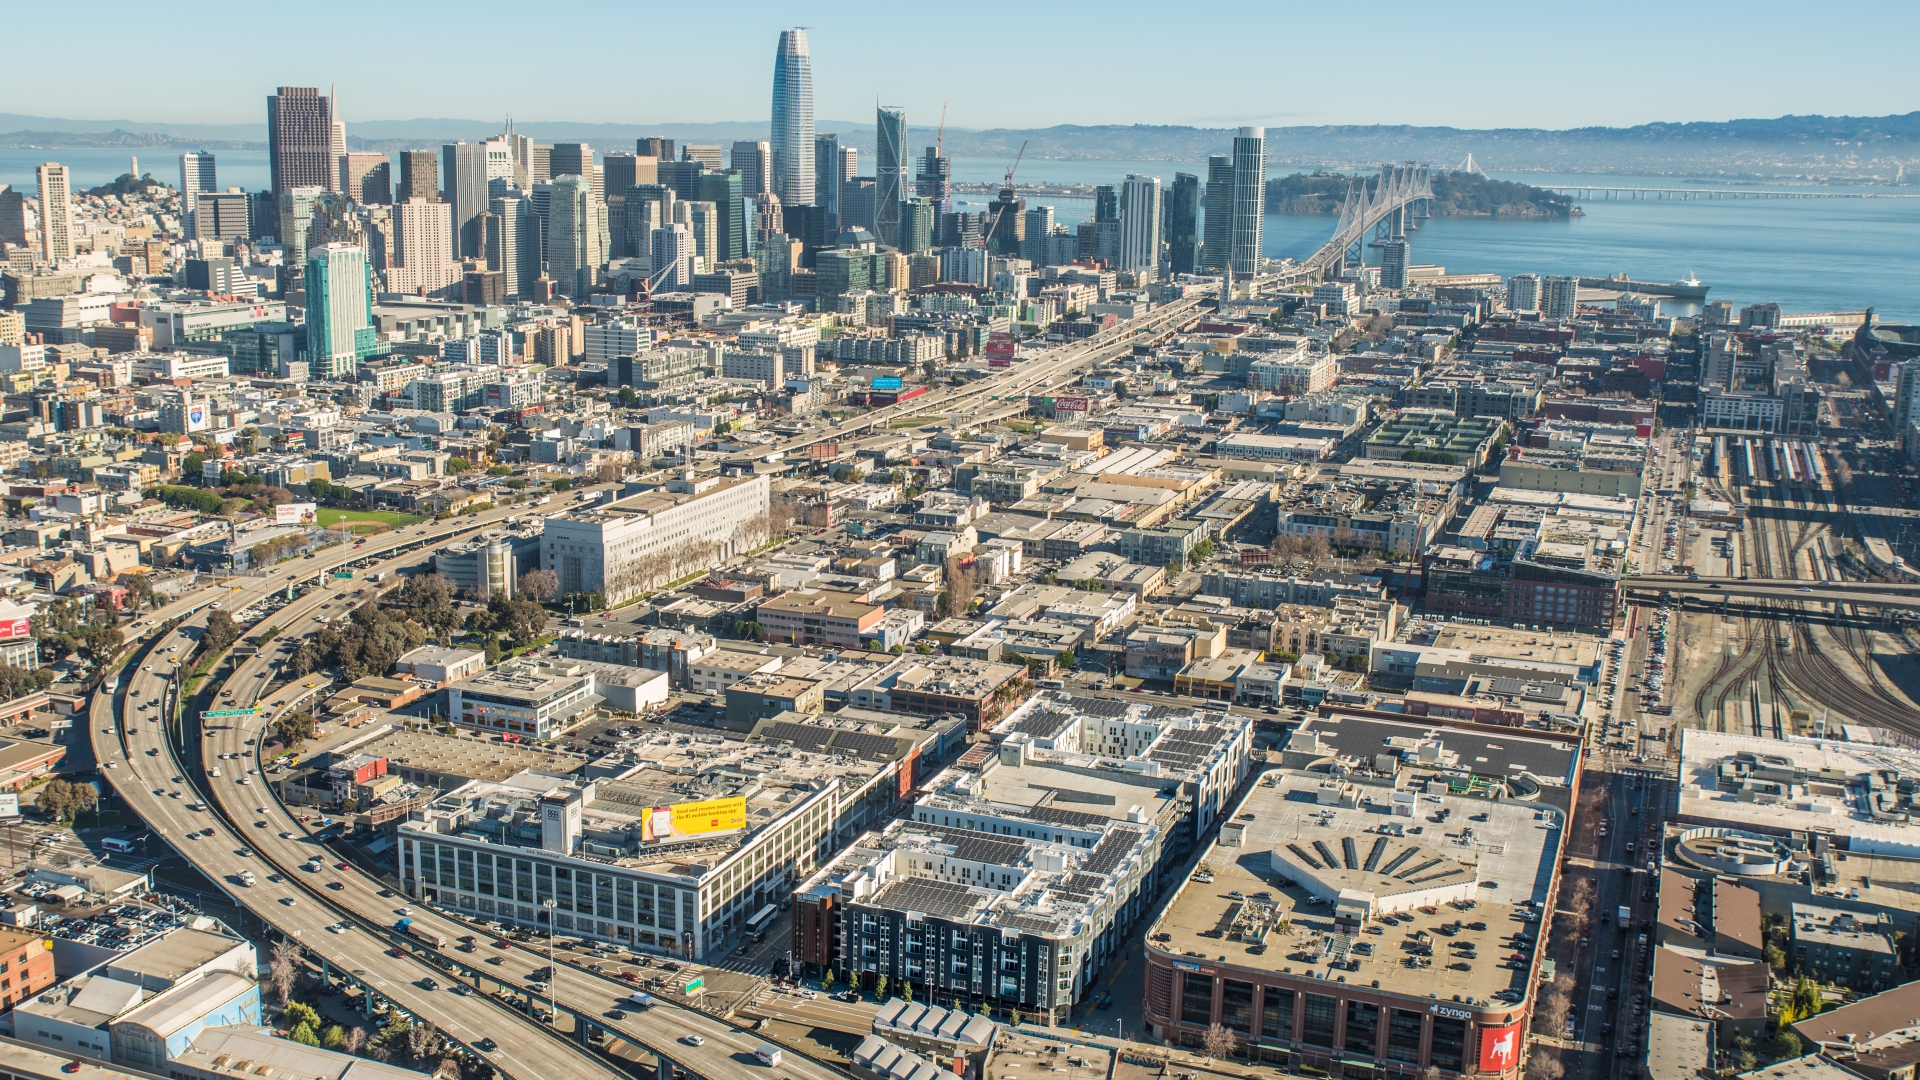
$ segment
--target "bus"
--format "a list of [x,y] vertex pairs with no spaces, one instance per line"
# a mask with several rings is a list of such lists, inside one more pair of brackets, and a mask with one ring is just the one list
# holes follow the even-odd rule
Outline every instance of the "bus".
[[774,919],[778,908],[770,904],[765,906],[752,916],[746,923],[746,930],[755,942],[764,941],[766,928]]
[[136,841],[119,837],[108,837],[101,840],[102,847],[109,852],[120,853],[130,853],[135,851],[137,846]]

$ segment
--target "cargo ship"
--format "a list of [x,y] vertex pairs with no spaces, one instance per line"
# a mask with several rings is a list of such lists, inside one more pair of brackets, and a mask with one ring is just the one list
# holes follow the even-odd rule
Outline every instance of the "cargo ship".
[[1668,283],[1657,283],[1632,280],[1625,273],[1599,278],[1581,277],[1578,283],[1581,288],[1599,289],[1699,301],[1704,301],[1710,287],[1691,274],[1686,278]]

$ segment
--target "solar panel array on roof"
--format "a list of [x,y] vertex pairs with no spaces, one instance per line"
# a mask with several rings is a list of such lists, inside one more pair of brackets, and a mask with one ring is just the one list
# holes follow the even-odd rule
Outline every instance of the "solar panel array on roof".
[[1052,806],[1041,806],[1032,808],[1027,815],[1034,820],[1054,823],[1074,828],[1097,829],[1111,819],[1097,815],[1060,809]]
[[1122,700],[1073,696],[1065,703],[1078,713],[1105,718],[1116,718],[1126,715],[1130,704]]
[[1101,874],[1112,873],[1124,860],[1129,852],[1140,841],[1143,831],[1129,827],[1116,825],[1111,827],[1091,851],[1083,865],[1085,872]]
[[897,878],[872,898],[871,906],[899,911],[916,911],[951,920],[963,920],[972,915],[986,899],[965,886],[931,879]]
[[995,921],[1000,925],[1008,928],[1040,934],[1053,934],[1058,932],[1064,923],[1061,919],[1018,913],[1001,913]]
[[1148,759],[1182,770],[1192,770],[1203,764],[1215,751],[1226,734],[1224,729],[1212,725],[1189,729],[1176,729],[1168,731],[1154,745],[1147,755]]
[[798,749],[813,751],[822,750],[837,732],[833,730],[783,721],[770,726],[763,734],[764,739],[788,743]]
[[1064,880],[1052,886],[1051,891],[1066,898],[1083,903],[1089,902],[1107,886],[1109,880],[1103,875],[1076,872],[1067,876]]
[[1039,707],[1032,710],[1013,725],[1013,731],[1038,739],[1051,739],[1076,719],[1073,714],[1044,707]]
[[964,830],[945,828],[930,829],[940,841],[954,847],[957,858],[997,865],[1015,865],[1024,855],[1028,847],[1022,842]]
[[1182,708],[1160,704],[1154,704],[1148,708],[1145,719],[1152,720],[1187,718],[1193,716],[1194,710],[1189,708]]
[[1523,693],[1525,689],[1525,683],[1521,680],[1509,678],[1493,678],[1487,684],[1487,689],[1489,693],[1500,696],[1517,696]]
[[862,732],[839,731],[834,733],[831,746],[837,751],[851,751],[863,759],[871,761],[887,761],[903,753],[903,742],[909,741],[889,736],[876,735]]

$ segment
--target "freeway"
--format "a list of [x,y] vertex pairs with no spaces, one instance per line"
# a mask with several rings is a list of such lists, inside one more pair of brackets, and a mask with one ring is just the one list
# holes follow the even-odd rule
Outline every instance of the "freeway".
[[[1632,576],[1628,583],[1637,588],[1684,589],[1705,589],[1717,584],[1723,589],[1760,589],[1779,588],[1796,589],[1809,583],[1807,578],[1773,578],[1753,577],[1746,579],[1724,576],[1700,575],[1696,578],[1685,575],[1663,574]],[[1911,584],[1884,582],[1839,581],[1821,582],[1820,591],[1886,594],[1904,594],[1920,600],[1920,583]]]
[[[186,631],[201,628],[216,602],[243,608],[285,588],[288,582],[375,554],[411,547],[417,560],[429,554],[427,546],[490,522],[505,509],[465,522],[410,527],[360,549],[346,544],[216,591],[202,590],[156,612],[156,622],[184,620],[133,650],[114,681],[121,689],[98,693],[88,721],[96,758],[121,798],[167,842],[260,919],[301,942],[311,953],[469,1048],[482,1031],[509,1035],[488,1059],[514,1080],[561,1080],[577,1076],[616,1078],[623,1073],[583,1049],[548,1039],[532,1021],[483,997],[431,992],[424,981],[440,972],[420,959],[390,956],[384,940],[360,926],[339,934],[328,931],[343,915],[325,894],[282,868],[277,873],[260,858],[232,820],[203,810],[197,789],[205,775],[197,772],[193,754],[183,754],[168,735],[183,668],[177,658],[191,655],[197,636]],[[239,884],[240,873],[255,870],[260,883],[250,888]]]
[[1770,600],[1809,603],[1848,603],[1897,608],[1920,606],[1920,593],[1896,585],[1826,582],[1811,584],[1804,580],[1796,585],[1757,584],[1751,581],[1659,583],[1648,583],[1645,578],[1629,577],[1622,582],[1627,593],[1649,594],[1664,593],[1695,599],[1715,599],[1731,597],[1750,600]]
[[[636,1009],[626,1000],[636,987],[557,959],[560,975],[537,1000],[553,1000],[558,1009],[709,1080],[760,1075],[751,1053],[761,1042],[748,1032],[702,1013],[661,1001],[649,1010]],[[341,861],[271,792],[242,782],[243,768],[209,779],[212,795],[229,815],[262,823],[251,827],[258,857],[327,890],[330,900],[376,926],[390,927],[409,900],[385,895],[381,882],[355,868],[340,869]],[[273,705],[304,688],[296,679],[277,694],[267,691],[281,654],[298,647],[300,637],[319,627],[310,616],[327,597],[318,593],[303,597],[276,615],[275,622],[293,629],[269,649],[237,662],[226,684],[234,693],[236,707],[265,699],[269,712],[240,718],[207,732],[204,748],[244,767],[254,759],[244,756],[264,739]],[[409,914],[419,928],[438,932],[450,945],[435,958],[444,970],[480,988],[500,987],[527,997],[533,971],[548,964],[543,950],[512,945],[503,949],[493,943],[501,938],[431,905],[414,901]],[[792,1055],[781,1066],[782,1075],[793,1080],[845,1080],[832,1068]],[[426,949],[418,941],[396,937],[393,942],[411,951]],[[322,867],[313,873],[298,868],[318,854]],[[690,1032],[706,1040],[698,1047],[682,1041]]]
[[[410,913],[421,928],[438,931],[451,947],[427,957],[424,944],[390,932],[408,901],[389,893],[377,879],[344,863],[287,810],[258,774],[256,753],[272,711],[209,727],[198,739],[200,761],[165,744],[162,721],[140,719],[142,712],[160,716],[172,700],[164,660],[146,663],[128,682],[126,762],[138,783],[116,783],[128,800],[167,840],[262,919],[295,936],[335,968],[449,1032],[491,1032],[501,1047],[485,1057],[518,1080],[564,1075],[610,1075],[605,1065],[480,995],[425,991],[420,980],[428,975],[456,978],[528,999],[532,971],[544,962],[536,950],[493,947],[488,936],[470,945],[459,940],[476,930],[424,905]],[[565,968],[552,987],[557,1008],[586,1022],[576,1030],[602,1029],[709,1080],[759,1075],[751,1053],[760,1040],[732,1025],[664,1002],[643,1013],[626,1003],[633,986],[577,968]],[[259,701],[278,667],[277,657],[317,628],[314,612],[343,598],[324,589],[297,598],[270,619],[287,631],[270,648],[238,661],[225,683],[240,705]],[[781,1071],[794,1080],[843,1080],[836,1071],[803,1058],[788,1058]],[[194,797],[171,777],[197,776],[220,813],[206,818],[188,808]],[[171,649],[186,654],[193,645],[179,630],[148,647],[148,661]],[[112,728],[103,728],[95,740],[103,761],[116,757]],[[426,559],[432,550],[421,548],[377,568],[393,569]],[[273,705],[305,689],[298,680],[267,700]],[[238,884],[240,872],[251,869],[263,879],[251,889]],[[681,1040],[692,1032],[705,1040],[696,1047]],[[558,1051],[548,1063],[543,1048],[551,1040]],[[208,609],[188,608],[197,626]],[[186,839],[213,827],[214,838]],[[344,921],[351,927],[339,934],[327,928]],[[160,703],[151,709],[135,709],[133,702]],[[436,533],[417,538],[422,543],[444,537]],[[320,869],[304,869],[317,856]]]
[[754,450],[757,456],[787,453],[861,434],[888,430],[893,421],[940,412],[965,411],[976,422],[987,422],[1027,412],[1026,395],[1050,389],[1064,374],[1129,352],[1143,337],[1150,338],[1184,326],[1196,319],[1201,297],[1174,301],[1097,334],[1087,340],[1047,348],[1028,355],[1003,374],[976,381],[954,389],[871,410],[817,432],[811,432]]

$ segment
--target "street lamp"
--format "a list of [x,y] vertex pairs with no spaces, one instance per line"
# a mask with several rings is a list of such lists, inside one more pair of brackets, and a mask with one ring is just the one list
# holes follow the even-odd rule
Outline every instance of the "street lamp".
[[557,995],[558,969],[554,962],[554,934],[555,920],[554,913],[558,901],[550,897],[540,901],[541,906],[546,912],[549,931],[549,970],[550,974],[549,987],[549,1026],[557,1025]]

